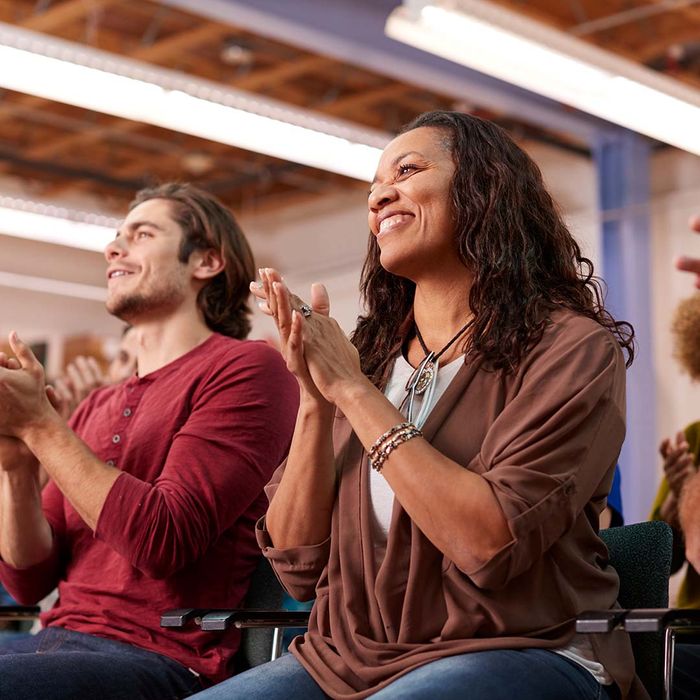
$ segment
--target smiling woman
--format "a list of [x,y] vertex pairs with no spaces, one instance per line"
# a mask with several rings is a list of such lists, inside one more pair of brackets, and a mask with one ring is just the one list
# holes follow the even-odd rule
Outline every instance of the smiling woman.
[[614,607],[619,583],[596,531],[624,434],[625,358],[632,359],[634,331],[605,312],[591,268],[560,218],[536,166],[499,127],[469,115],[441,111],[420,116],[385,148],[368,198],[369,248],[361,283],[366,310],[349,342],[329,313],[330,303],[322,285],[311,286],[311,314],[301,312],[304,302],[289,292],[277,271],[265,270],[253,291],[277,324],[283,353],[301,388],[301,403],[290,454],[268,485],[269,511],[258,524],[258,541],[290,594],[301,600],[317,597],[307,633],[291,644],[292,655],[234,678],[198,697],[208,700],[235,698],[464,698],[509,699],[646,698],[635,676],[629,640],[622,634],[592,641],[574,634],[574,620],[583,609]]

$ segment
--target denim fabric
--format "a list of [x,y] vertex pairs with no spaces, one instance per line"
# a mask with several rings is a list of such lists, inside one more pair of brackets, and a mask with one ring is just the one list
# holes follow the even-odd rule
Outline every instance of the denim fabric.
[[185,698],[203,687],[201,682],[186,668],[167,657],[123,643],[55,627],[49,627],[32,636],[5,641],[0,647],[0,700],[70,700],[99,698],[103,700],[163,700]]
[[[613,696],[582,667],[550,651],[537,649],[485,651],[447,657],[420,667],[398,679],[372,696],[378,700],[466,700],[595,700],[606,700]],[[295,658],[289,653],[278,659],[234,677],[195,696],[196,700],[312,700],[324,700],[328,697]]]

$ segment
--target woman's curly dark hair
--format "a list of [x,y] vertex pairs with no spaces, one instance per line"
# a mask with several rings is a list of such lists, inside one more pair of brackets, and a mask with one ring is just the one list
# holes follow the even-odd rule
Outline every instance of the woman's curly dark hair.
[[[628,367],[634,357],[634,330],[628,322],[616,321],[604,307],[602,285],[593,275],[593,267],[569,232],[543,182],[541,172],[529,156],[497,125],[462,112],[436,111],[421,115],[403,129],[402,133],[421,127],[439,128],[445,135],[445,146],[450,150],[456,167],[451,188],[456,247],[463,262],[473,274],[473,284],[467,301],[475,319],[463,350],[481,357],[488,368],[510,372],[516,369],[528,350],[540,340],[552,309],[565,307],[591,318],[612,333],[626,353]],[[391,363],[413,329],[412,307],[416,284],[381,268],[380,251],[374,235],[370,235],[368,253],[362,272],[361,287],[367,315],[360,316],[353,337],[366,375],[378,386],[384,386]]]

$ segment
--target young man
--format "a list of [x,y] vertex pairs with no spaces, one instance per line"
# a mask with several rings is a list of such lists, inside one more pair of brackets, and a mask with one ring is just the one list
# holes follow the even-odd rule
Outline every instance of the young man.
[[[107,246],[108,311],[134,326],[138,337],[137,375],[93,392],[66,424],[48,400],[42,369],[27,346],[13,333],[9,338],[17,360],[0,357],[0,580],[21,603],[35,603],[58,584],[59,600],[42,618],[44,629],[32,639],[0,647],[0,686],[2,697],[56,700],[67,698],[178,698],[229,675],[239,635],[234,629],[220,636],[196,631],[184,634],[159,628],[159,614],[165,609],[183,606],[233,607],[240,604],[259,555],[252,527],[265,508],[263,487],[288,450],[298,403],[297,387],[278,353],[264,343],[244,340],[249,330],[248,286],[254,275],[252,252],[231,214],[216,199],[188,185],[168,185],[138,193],[114,241]],[[38,465],[42,464],[52,481],[41,493],[38,485]]]

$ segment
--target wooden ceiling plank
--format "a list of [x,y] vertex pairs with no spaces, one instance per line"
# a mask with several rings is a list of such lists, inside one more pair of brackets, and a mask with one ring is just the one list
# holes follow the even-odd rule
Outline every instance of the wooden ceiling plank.
[[[68,150],[72,148],[86,146],[96,142],[115,131],[116,123],[110,123],[92,127],[83,131],[74,132],[53,141],[36,146],[28,150],[27,156],[31,158],[46,158]],[[121,120],[118,124],[119,130],[122,133],[136,130],[141,127],[142,123],[125,120]]]
[[[111,132],[117,131],[124,132],[133,131],[141,127],[141,123],[117,118],[113,118],[108,121],[92,128],[76,133],[70,133],[64,137],[31,149],[28,155],[33,158],[43,158],[63,152],[77,146],[93,143]],[[191,48],[224,33],[227,29],[222,25],[211,23],[201,26],[164,39],[148,47],[143,47],[130,54],[132,57],[144,60],[148,59],[152,60],[156,57],[161,60],[170,55],[175,55],[186,48]],[[0,104],[0,118],[2,118],[2,108]]]
[[68,0],[55,5],[41,14],[34,14],[19,24],[24,28],[46,33],[50,33],[54,30],[69,23],[83,19],[92,12],[103,9],[118,2],[120,0]]
[[661,55],[673,45],[682,45],[688,42],[697,41],[700,36],[700,26],[697,22],[692,25],[686,25],[676,32],[670,33],[660,36],[658,40],[651,42],[645,42],[637,49],[631,49],[630,52],[631,57],[640,62],[645,63]]
[[240,78],[232,80],[231,84],[240,89],[251,91],[259,90],[265,87],[269,87],[304,74],[324,68],[334,63],[333,59],[317,55],[308,55],[293,61],[283,62],[271,68],[256,71]]
[[400,83],[393,83],[338,99],[325,105],[316,107],[325,113],[335,115],[341,116],[358,109],[388,99],[398,97],[414,89],[410,86]]
[[158,62],[169,58],[183,51],[189,50],[208,42],[233,33],[231,28],[221,24],[208,22],[198,26],[181,32],[158,41],[151,45],[142,47],[131,53],[130,57],[152,62]]

